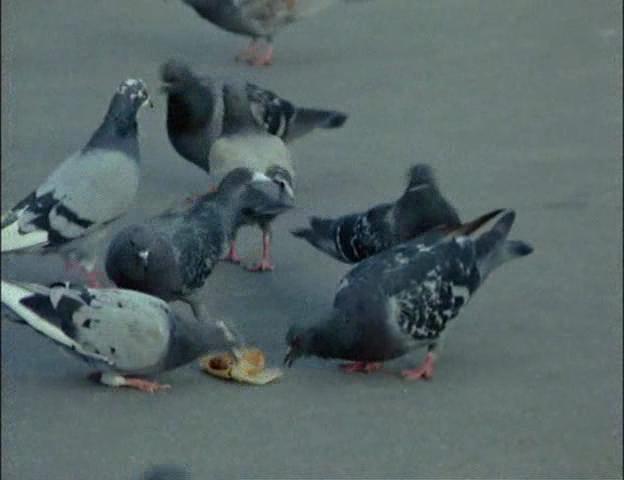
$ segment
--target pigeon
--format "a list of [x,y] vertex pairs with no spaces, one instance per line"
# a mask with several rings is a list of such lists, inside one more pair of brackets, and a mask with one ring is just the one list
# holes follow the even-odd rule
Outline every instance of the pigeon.
[[203,304],[197,297],[197,292],[204,284],[217,262],[221,260],[236,230],[244,221],[244,216],[252,213],[270,215],[291,207],[280,186],[266,176],[243,168],[238,168],[229,173],[221,182],[216,192],[211,192],[198,199],[191,207],[181,211],[168,211],[143,223],[128,226],[117,233],[110,243],[106,255],[105,266],[108,276],[115,285],[121,288],[136,290],[158,297],[166,301],[180,300],[189,304],[198,320],[206,320]]
[[23,199],[1,218],[1,252],[37,252],[47,253],[56,252],[64,257],[67,268],[77,267],[87,274],[91,286],[98,286],[97,276],[93,270],[95,263],[94,256],[85,251],[86,238],[96,232],[125,213],[133,202],[138,189],[140,172],[139,168],[140,158],[138,138],[137,111],[144,105],[152,105],[145,84],[142,80],[126,79],[119,87],[112,98],[108,111],[101,124],[84,147],[61,163],[38,188]]
[[[229,84],[224,86],[224,104],[228,114],[223,125],[223,134],[212,146],[209,157],[212,174],[219,179],[232,169],[242,167],[267,176],[273,180],[280,188],[282,196],[294,206],[294,186],[295,174],[289,151],[284,142],[277,136],[271,135],[258,126],[250,112],[248,99],[244,86],[239,84]],[[244,217],[244,225],[258,225],[262,232],[262,256],[260,262],[248,269],[251,271],[270,271],[274,269],[270,256],[271,223],[278,214],[284,210],[268,213],[249,210]],[[240,262],[234,237],[226,259],[235,263]]]
[[[251,38],[251,42],[248,48],[235,57],[237,61],[245,61],[254,66],[270,65],[273,60],[273,38],[277,31],[294,22],[319,12],[334,3],[336,0],[183,0],[183,2],[192,8],[199,16],[224,30]],[[262,46],[260,40],[264,41]]]
[[49,287],[31,283],[15,283],[2,280],[1,299],[3,313],[7,319],[26,325],[84,361],[98,371],[89,377],[111,387],[128,387],[151,393],[171,387],[142,377],[174,369],[187,364],[204,354],[215,350],[235,348],[230,331],[220,322],[199,322],[177,315],[166,302],[153,296],[130,290],[112,288],[90,289],[67,282],[54,284]]
[[[371,372],[381,367],[381,362],[398,358],[418,347],[425,346],[429,349],[424,362],[420,367],[402,371],[403,376],[408,379],[432,379],[436,357],[436,349],[450,320],[454,319],[492,271],[507,261],[530,254],[533,249],[527,242],[506,239],[516,216],[514,210],[493,211],[474,221],[454,229],[429,232],[420,237],[395,246],[358,263],[340,282],[331,312],[317,324],[308,327],[294,326],[288,331],[286,339],[289,348],[284,361],[290,367],[298,357],[312,355],[354,361],[343,367],[349,372]],[[495,223],[489,228],[489,223],[495,219]]]
[[148,469],[141,478],[141,480],[191,480],[191,476],[189,472],[186,468],[176,465],[158,465]]
[[[210,173],[211,167],[208,161],[210,150],[215,141],[222,135],[224,122],[227,122],[227,111],[224,105],[223,89],[229,82],[205,76],[200,77],[193,72],[187,64],[178,60],[171,60],[161,65],[161,78],[164,84],[163,90],[167,95],[167,117],[166,124],[169,139],[176,152],[187,160]],[[278,136],[287,143],[307,134],[316,128],[331,129],[340,127],[347,121],[347,114],[336,111],[298,107],[289,101],[278,96],[272,92],[250,83],[246,83],[247,102],[251,115],[259,127],[269,133]]]
[[356,263],[400,243],[414,238],[436,227],[456,227],[461,224],[458,214],[452,205],[442,196],[431,168],[424,164],[417,164],[410,168],[408,173],[409,183],[403,194],[396,202],[380,204],[364,212],[347,215],[334,219],[326,219],[315,217],[310,218],[310,228],[296,229],[292,233],[295,237],[302,238],[318,249],[345,263]]

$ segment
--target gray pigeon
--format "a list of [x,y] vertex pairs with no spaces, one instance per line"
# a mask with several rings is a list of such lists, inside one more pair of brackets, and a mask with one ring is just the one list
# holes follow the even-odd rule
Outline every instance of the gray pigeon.
[[428,352],[424,363],[420,368],[402,371],[407,379],[432,378],[437,347],[449,321],[455,317],[492,271],[507,261],[530,254],[533,248],[525,242],[507,239],[515,217],[514,211],[506,210],[489,230],[483,231],[488,219],[493,219],[491,213],[452,231],[435,231],[387,250],[362,261],[345,276],[339,284],[332,311],[318,324],[305,328],[293,325],[287,335],[288,351],[284,362],[290,366],[299,356],[314,355],[323,358],[337,358],[356,362],[345,366],[347,371],[371,371],[381,367],[381,362],[399,357],[418,347],[427,346]]
[[168,387],[140,377],[155,374],[182,366],[210,351],[234,348],[230,332],[223,324],[211,322],[199,322],[178,316],[163,300],[139,292],[117,289],[88,289],[68,283],[55,284],[49,287],[33,284],[19,284],[2,280],[1,298],[3,313],[10,320],[26,324],[40,334],[50,339],[97,370],[91,377],[103,384],[114,387],[129,387],[150,393]]
[[140,479],[143,480],[191,480],[191,476],[188,470],[183,467],[175,465],[157,465],[147,470]]
[[202,303],[197,299],[196,292],[202,287],[218,261],[222,259],[237,228],[245,221],[244,217],[249,214],[272,215],[292,206],[284,196],[281,186],[264,175],[240,168],[232,171],[222,180],[217,191],[204,195],[185,211],[166,212],[143,223],[129,226],[121,230],[110,243],[105,262],[108,276],[118,287],[136,290],[160,297],[165,301],[182,300],[190,305],[199,320],[204,316]]
[[456,227],[460,225],[460,220],[454,208],[442,195],[439,189],[432,170],[428,165],[420,164],[410,168],[408,186],[401,197],[396,202],[377,205],[365,212],[347,215],[334,219],[326,219],[315,217],[310,218],[310,228],[298,229],[292,232],[294,236],[304,239],[316,248],[345,263],[355,263],[398,244],[414,238],[436,227]]
[[[171,60],[161,66],[161,77],[164,84],[163,89],[167,96],[167,132],[174,149],[184,158],[210,173],[211,167],[208,160],[211,147],[222,134],[224,122],[227,122],[228,112],[224,105],[223,89],[229,82],[205,76],[199,77],[184,62]],[[340,112],[298,107],[272,92],[247,82],[246,86],[247,104],[252,117],[261,129],[288,142],[304,135],[317,128],[329,129],[341,127],[347,121],[347,115]]]
[[[224,86],[224,105],[228,113],[223,124],[223,135],[213,144],[209,157],[212,174],[219,178],[233,169],[242,167],[267,176],[280,186],[281,195],[294,205],[294,185],[295,173],[288,148],[280,138],[269,134],[257,125],[249,109],[248,99],[244,86],[239,84],[229,84]],[[261,261],[249,269],[253,271],[269,271],[274,269],[270,259],[271,222],[281,211],[266,213],[251,210],[244,217],[246,225],[256,224],[261,228],[263,249]],[[236,249],[234,238],[227,259],[234,262],[240,262]]]
[[144,81],[129,79],[122,82],[112,99],[106,116],[85,147],[62,162],[42,184],[3,216],[1,224],[2,231],[1,242],[2,252],[58,252],[65,258],[67,267],[76,265],[87,274],[92,285],[96,287],[97,279],[93,270],[95,262],[92,252],[85,252],[85,238],[124,214],[133,202],[139,186],[139,163],[140,159],[136,116],[139,109],[150,102]]
[[[245,61],[255,66],[270,65],[273,59],[273,38],[277,31],[285,26],[316,13],[335,3],[335,0],[182,0],[188,5],[193,8],[198,15],[215,25],[227,31],[252,38],[248,48],[236,57],[237,61]],[[261,45],[259,40],[263,40],[266,45]]]

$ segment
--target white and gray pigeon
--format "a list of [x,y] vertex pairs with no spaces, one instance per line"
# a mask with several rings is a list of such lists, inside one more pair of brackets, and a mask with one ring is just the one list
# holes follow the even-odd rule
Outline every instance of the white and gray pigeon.
[[[513,210],[505,210],[497,217],[493,217],[493,212],[450,232],[435,231],[389,249],[360,262],[340,282],[331,312],[318,324],[308,327],[292,326],[287,335],[288,352],[284,361],[289,366],[300,356],[314,355],[323,358],[343,359],[355,362],[344,366],[347,371],[369,372],[381,367],[381,362],[397,358],[425,345],[429,351],[422,366],[401,372],[407,379],[432,378],[437,347],[449,322],[455,318],[492,271],[507,261],[530,254],[533,248],[525,242],[507,239],[516,215]],[[498,218],[492,227],[483,231],[494,218]]]
[[97,372],[91,378],[111,387],[130,387],[151,393],[168,386],[143,378],[183,366],[210,351],[235,348],[231,334],[221,322],[200,322],[177,314],[161,299],[135,291],[110,288],[92,289],[66,283],[58,283],[48,287],[36,284],[15,283],[2,280],[1,298],[3,313],[6,318],[26,325],[84,361]]
[[273,60],[273,37],[281,29],[288,25],[321,11],[336,2],[336,0],[182,0],[188,5],[201,17],[224,30],[251,38],[251,42],[248,48],[235,57],[239,61],[245,61],[255,66],[270,65]]
[[455,209],[444,197],[440,191],[432,169],[426,164],[417,164],[409,169],[407,187],[401,197],[393,203],[380,204],[364,212],[347,215],[332,219],[314,217],[310,218],[310,227],[294,230],[292,235],[304,239],[319,250],[344,263],[356,263],[400,243],[414,238],[434,228],[448,227],[456,227],[462,224]]
[[[268,133],[257,124],[250,110],[245,84],[226,84],[224,88],[224,105],[228,114],[224,119],[222,136],[212,146],[209,156],[212,174],[218,179],[233,169],[242,167],[267,176],[278,185],[284,198],[288,198],[290,204],[294,205],[295,173],[289,150],[281,138]],[[270,256],[271,223],[281,211],[268,213],[249,210],[244,218],[246,225],[258,225],[262,232],[262,256],[260,262],[248,269],[251,271],[270,271],[274,269]],[[240,262],[234,237],[231,244],[230,251],[226,259],[235,263]]]
[[[167,131],[171,144],[179,155],[209,173],[213,170],[209,162],[209,155],[212,145],[223,134],[223,125],[227,122],[228,112],[224,105],[224,86],[233,80],[222,81],[215,78],[195,74],[187,64],[178,60],[170,60],[161,66],[161,78],[164,84],[163,90],[167,95]],[[337,111],[299,107],[270,91],[250,83],[246,83],[247,104],[252,117],[261,129],[279,137],[287,143],[307,134],[316,128],[329,129],[341,127],[347,121],[347,115]]]
[[94,270],[95,258],[85,244],[87,238],[111,222],[126,213],[133,202],[139,186],[140,168],[140,157],[138,137],[137,112],[143,105],[151,104],[145,84],[142,80],[128,79],[121,83],[111,101],[108,111],[101,124],[84,147],[61,163],[38,188],[3,215],[1,225],[1,252],[41,253],[58,252],[65,258],[67,267],[76,265],[85,272],[92,286],[98,285]]
[[275,214],[292,206],[280,186],[264,175],[240,168],[231,172],[222,180],[217,191],[209,193],[200,198],[189,208],[183,211],[167,212],[139,224],[131,225],[121,230],[112,240],[108,248],[105,264],[108,276],[118,287],[135,290],[157,296],[166,301],[179,300],[189,303],[198,320],[204,316],[203,305],[196,294],[206,281],[215,266],[224,256],[237,228],[245,221],[243,217],[252,213],[268,215]]

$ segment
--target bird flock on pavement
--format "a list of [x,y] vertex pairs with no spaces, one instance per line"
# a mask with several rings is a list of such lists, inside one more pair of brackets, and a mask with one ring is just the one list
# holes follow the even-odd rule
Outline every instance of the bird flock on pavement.
[[[136,199],[142,165],[136,115],[152,101],[143,80],[126,78],[113,93],[106,115],[83,147],[69,156],[35,189],[1,217],[2,254],[59,254],[68,269],[80,270],[86,285],[62,281],[47,286],[2,279],[2,316],[31,328],[94,367],[93,378],[105,385],[153,392],[170,386],[156,382],[154,375],[189,363],[208,352],[223,349],[238,353],[242,342],[226,323],[214,320],[200,293],[207,279],[221,262],[241,263],[235,240],[242,226],[258,226],[262,233],[262,257],[247,269],[260,275],[275,270],[271,253],[272,221],[296,206],[297,179],[289,143],[318,129],[340,129],[348,119],[341,111],[303,107],[250,82],[200,75],[184,62],[175,58],[161,65],[160,76],[167,100],[166,131],[172,146],[180,156],[204,170],[217,186],[192,198],[181,208],[171,209],[121,229],[109,243],[104,261],[109,287],[96,270],[95,246],[108,225],[124,215]],[[339,282],[333,304],[313,324],[293,325],[286,333],[285,365],[291,366],[298,358],[309,356],[346,361],[344,372],[369,372],[420,347],[427,350],[422,365],[401,371],[404,379],[431,379],[447,323],[455,318],[493,270],[506,262],[532,253],[532,247],[526,242],[509,238],[516,213],[510,208],[493,209],[475,219],[463,220],[441,191],[432,167],[417,163],[408,170],[405,188],[394,202],[363,206],[363,211],[330,218],[311,217],[308,225],[291,233],[336,260],[354,266]],[[251,46],[236,58],[257,66],[271,64],[273,57],[272,39],[279,29],[330,4],[332,0],[181,0],[208,21],[228,31],[251,37]],[[194,315],[182,316],[169,306],[174,300],[188,303]]]

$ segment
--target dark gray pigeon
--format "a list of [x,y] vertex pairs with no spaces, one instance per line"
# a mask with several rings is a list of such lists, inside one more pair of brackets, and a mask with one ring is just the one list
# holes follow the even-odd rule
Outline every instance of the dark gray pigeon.
[[[255,66],[270,65],[273,59],[273,48],[272,44],[274,35],[285,26],[316,13],[331,5],[336,0],[184,0],[182,1],[194,9],[198,15],[215,25],[227,31],[252,38],[251,42],[248,48],[235,57],[239,61],[245,61]],[[263,39],[264,45],[259,41]]]
[[76,264],[86,273],[93,287],[98,283],[93,269],[96,260],[85,244],[86,237],[96,232],[125,213],[133,202],[139,186],[139,163],[140,159],[136,116],[140,107],[150,102],[144,81],[129,79],[121,84],[112,99],[106,116],[85,147],[62,162],[39,187],[4,215],[1,223],[2,233],[1,242],[2,252],[56,252],[62,254],[68,267]]
[[146,470],[140,480],[191,480],[191,476],[189,472],[186,468],[176,465],[158,465]]
[[[267,176],[280,186],[281,195],[288,200],[290,205],[294,205],[294,187],[295,173],[289,150],[280,138],[269,134],[256,123],[249,109],[248,97],[244,86],[239,84],[229,84],[224,86],[224,103],[227,113],[223,126],[223,135],[213,144],[209,157],[212,172],[215,177],[220,178],[233,169],[242,167]],[[248,269],[252,271],[269,271],[274,269],[270,259],[271,223],[280,212],[267,213],[255,211],[248,211],[244,218],[247,225],[257,225],[261,228],[263,249],[261,261]],[[235,241],[233,240],[227,259],[236,263],[240,261],[236,250]]]
[[361,262],[347,274],[339,284],[332,311],[318,324],[305,328],[293,325],[287,334],[288,352],[284,361],[290,366],[298,357],[310,355],[355,361],[345,367],[347,371],[371,371],[381,367],[381,362],[399,357],[418,347],[427,346],[428,352],[424,363],[420,368],[402,371],[406,379],[432,378],[437,347],[449,321],[454,319],[491,272],[507,261],[530,254],[533,248],[523,241],[506,240],[515,218],[514,211],[506,210],[489,230],[483,230],[496,211],[448,232],[436,231],[386,250]]
[[131,290],[111,289],[88,289],[68,283],[61,283],[47,287],[35,284],[19,284],[2,280],[1,297],[3,312],[8,319],[26,324],[37,332],[53,341],[97,370],[91,377],[103,384],[114,387],[129,387],[150,393],[168,387],[141,377],[155,374],[182,366],[210,351],[234,348],[230,332],[223,324],[211,322],[198,322],[178,315],[163,301],[155,297]]
[[200,198],[186,211],[166,212],[143,223],[129,226],[121,230],[112,240],[107,251],[106,270],[109,277],[118,287],[136,290],[157,296],[167,301],[182,300],[190,305],[198,319],[204,316],[203,307],[195,294],[202,287],[218,261],[222,259],[237,228],[245,221],[244,217],[252,213],[270,215],[291,207],[284,200],[281,187],[264,175],[240,168],[231,172],[222,180],[217,191],[207,194]]
[[[228,112],[224,105],[223,88],[229,83],[205,76],[198,76],[184,62],[171,60],[161,66],[161,78],[164,83],[163,89],[167,96],[167,132],[174,149],[184,158],[210,173],[209,155],[212,145],[222,135],[224,122],[227,122]],[[348,116],[340,112],[298,107],[273,93],[250,83],[245,84],[247,99],[247,107],[257,125],[267,132],[289,142],[310,132],[316,128],[332,129],[343,126]]]
[[304,239],[316,248],[345,263],[355,263],[398,244],[414,238],[436,227],[455,227],[460,225],[460,219],[452,205],[442,196],[432,170],[428,165],[419,164],[410,168],[408,176],[409,180],[408,185],[402,196],[396,202],[380,204],[364,212],[347,215],[334,219],[326,219],[315,217],[310,218],[310,228],[298,229],[292,232],[294,236]]

